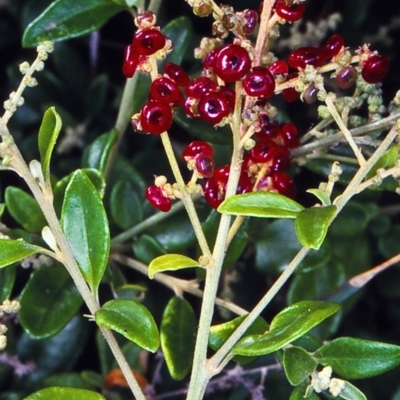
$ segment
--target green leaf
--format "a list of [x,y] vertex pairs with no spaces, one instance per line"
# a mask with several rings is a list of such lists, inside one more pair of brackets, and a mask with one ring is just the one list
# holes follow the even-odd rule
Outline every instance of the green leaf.
[[194,351],[197,326],[196,318],[193,310],[190,304],[183,298],[175,296],[168,303],[163,315],[160,330],[161,347],[164,355],[167,367],[173,379],[178,380],[182,380],[188,373],[192,365]]
[[296,219],[296,233],[302,245],[314,249],[319,249],[323,242],[327,233],[328,228],[336,213],[337,207],[335,206],[327,206],[325,207],[317,207],[305,209],[299,213]]
[[279,194],[270,192],[258,191],[260,192],[254,192],[232,196],[224,201],[218,208],[218,212],[234,215],[251,216],[267,218],[295,218],[304,208],[298,203],[291,199]]
[[344,383],[344,387],[339,394],[339,398],[346,400],[367,400],[367,397],[356,387],[349,382],[345,381]]
[[367,175],[365,179],[367,180],[375,176],[378,169],[383,168],[387,169],[393,167],[398,158],[399,152],[399,145],[395,145],[391,147],[379,158],[379,159]]
[[33,47],[47,40],[60,41],[78,37],[94,31],[98,29],[103,25],[113,16],[124,8],[118,5],[112,3],[108,0],[94,0],[81,2],[81,0],[56,0],[50,4],[48,8],[32,22],[28,26],[25,31],[22,39],[24,47]]
[[159,348],[159,333],[155,322],[151,314],[145,306],[133,300],[125,299],[111,300],[104,304],[101,309],[95,313],[95,320],[98,325],[104,327],[114,330],[143,348],[153,353]]
[[112,189],[111,194],[110,202],[111,214],[117,225],[123,229],[128,229],[143,220],[143,211],[141,202],[131,183],[128,181],[119,180]]
[[70,388],[60,387],[51,387],[49,388],[43,389],[25,398],[24,400],[55,400],[53,399],[62,400],[106,400],[101,394],[91,391],[83,389]]
[[324,191],[320,189],[308,189],[306,192],[313,194],[320,200],[323,206],[327,206],[331,205],[331,201],[329,195]]
[[289,400],[302,400],[306,399],[311,400],[320,400],[319,396],[313,392],[312,391],[311,395],[306,397],[306,393],[308,385],[308,382],[304,382],[304,383],[300,385],[295,387],[291,395]]
[[103,205],[97,191],[85,173],[78,169],[73,175],[67,187],[62,210],[61,222],[63,229],[76,260],[86,280],[96,294],[96,292],[107,265],[110,243],[110,236],[107,218]]
[[278,350],[300,337],[317,325],[325,319],[339,310],[340,306],[334,303],[326,303],[318,301],[303,301],[286,308],[275,317],[271,323],[270,330],[264,335],[255,335],[242,339],[233,349],[232,354],[249,355],[251,356],[268,354]]
[[348,337],[343,337],[334,340],[323,346],[314,353],[314,357],[320,364],[331,366],[336,373],[347,379],[358,379],[365,378],[381,374],[395,367],[400,364],[400,346],[378,342],[352,338]]
[[42,268],[34,272],[31,276],[21,295],[21,309],[19,313],[19,317],[21,324],[24,329],[32,338],[41,339],[49,337],[54,335],[63,329],[76,313],[80,307],[83,301],[74,283],[65,268],[59,266],[55,267]]
[[190,258],[189,257],[177,254],[166,254],[168,255],[163,255],[155,259],[149,264],[148,271],[149,278],[152,279],[157,272],[170,271],[174,271],[188,268],[197,267],[199,266],[199,262]]
[[93,168],[99,170],[104,174],[111,151],[118,138],[118,132],[115,128],[110,131],[101,135],[90,145],[86,149],[83,158],[83,165],[89,168]]
[[[217,325],[211,326],[210,330],[209,341],[209,346],[214,350],[218,350],[238,327],[243,321],[247,316],[245,315],[236,318],[230,321]],[[268,330],[269,326],[265,320],[261,317],[257,317],[257,318],[247,330],[243,336],[244,337],[252,335],[261,335]],[[247,363],[253,360],[255,358],[251,357],[235,356],[234,361],[242,363]]]
[[50,182],[50,162],[53,150],[55,145],[62,126],[62,122],[60,117],[58,113],[56,112],[55,107],[50,107],[45,113],[43,117],[42,123],[39,130],[38,139],[38,145],[40,154],[43,173],[46,182]]
[[255,241],[255,265],[258,270],[265,274],[270,274],[277,275],[283,272],[286,267],[301,248],[301,245],[295,233],[295,225],[293,220],[285,219],[278,220],[274,220],[266,226],[261,228],[257,233],[257,237]]
[[308,378],[315,370],[318,364],[310,354],[305,350],[300,347],[292,346],[284,350],[283,365],[287,378],[291,385],[296,386],[300,384]]
[[27,333],[23,333],[17,344],[17,356],[22,360],[30,360],[35,364],[36,368],[28,374],[19,377],[15,376],[13,384],[17,387],[30,392],[30,393],[43,387],[43,380],[54,373],[71,370],[81,356],[83,349],[87,347],[88,330],[89,326],[87,319],[80,316],[75,316],[60,333],[50,338],[39,340],[30,338]]
[[[16,274],[16,266],[10,266],[7,268],[0,269],[0,303],[2,303],[5,299],[9,299],[11,295],[14,285]],[[1,258],[1,252],[0,254],[0,260]]]
[[5,192],[5,200],[7,208],[12,217],[29,232],[34,233],[40,232],[46,224],[46,220],[37,202],[33,197],[24,191],[16,187],[8,186]]
[[43,249],[38,246],[32,245],[23,241],[6,239],[0,239],[0,268],[2,268],[10,265],[34,254],[42,251]]
[[133,244],[133,248],[136,258],[140,261],[146,264],[150,264],[152,260],[158,257],[167,253],[163,246],[156,240],[151,236],[145,234],[140,236],[140,238]]

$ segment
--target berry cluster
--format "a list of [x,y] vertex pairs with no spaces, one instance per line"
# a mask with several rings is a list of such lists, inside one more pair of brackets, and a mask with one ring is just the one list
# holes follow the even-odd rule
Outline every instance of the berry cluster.
[[[290,150],[299,145],[299,131],[294,123],[281,123],[273,119],[274,115],[269,113],[270,105],[266,102],[277,92],[281,92],[284,99],[289,102],[296,100],[299,96],[308,103],[316,101],[320,90],[324,90],[322,81],[315,77],[322,72],[335,70],[334,74],[338,87],[348,90],[356,81],[359,74],[369,84],[379,83],[388,72],[390,64],[387,58],[372,51],[366,45],[359,49],[355,58],[344,45],[344,38],[336,33],[319,47],[301,47],[291,52],[286,60],[262,58],[261,65],[254,65],[254,49],[246,36],[252,35],[257,27],[263,5],[261,4],[258,12],[254,10],[235,11],[231,6],[220,6],[221,13],[214,13],[213,33],[216,39],[204,38],[195,52],[196,57],[202,59],[203,68],[200,76],[191,80],[183,68],[171,62],[165,64],[161,75],[154,74],[147,103],[132,118],[132,125],[136,131],[160,135],[172,126],[173,107],[182,106],[185,113],[189,118],[200,118],[217,127],[231,122],[233,112],[241,115],[243,126],[252,128],[243,158],[237,193],[263,190],[276,192],[292,198],[296,196],[296,188],[291,177],[284,172],[290,168]],[[230,171],[229,166],[215,167],[212,147],[206,143],[195,140],[186,147],[182,155],[188,166],[194,173],[191,183],[197,185],[195,180],[205,178],[201,190],[211,208],[217,208],[224,199]],[[138,15],[135,22],[139,28],[125,52],[123,71],[128,78],[138,69],[142,72],[150,72],[151,66],[145,66],[151,56],[161,60],[173,46],[155,25],[155,16],[148,11]],[[276,0],[274,10],[277,21],[291,23],[301,19],[305,11],[304,1]],[[146,196],[151,204],[162,211],[168,211],[171,207],[171,198],[175,198],[163,185],[157,184],[147,188]],[[211,15],[212,8],[208,2],[189,2],[195,13],[201,16]],[[224,44],[222,40],[228,36],[230,31],[235,35],[234,43]],[[308,71],[315,71],[314,78],[305,78]],[[359,63],[358,67],[350,64]]]

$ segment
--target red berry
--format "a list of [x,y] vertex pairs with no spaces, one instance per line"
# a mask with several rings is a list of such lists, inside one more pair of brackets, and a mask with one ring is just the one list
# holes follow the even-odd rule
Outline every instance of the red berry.
[[165,103],[172,104],[178,99],[180,92],[178,84],[174,81],[166,77],[159,77],[153,81],[150,87],[150,91],[152,100],[160,101]]
[[196,158],[195,164],[197,172],[202,176],[206,178],[210,178],[214,175],[215,163],[213,158],[212,155],[201,153]]
[[287,148],[283,146],[274,146],[276,147],[272,148],[269,154],[270,159],[269,160],[269,167],[270,171],[275,171],[273,172],[284,170],[286,170],[290,168],[290,154]]
[[336,35],[332,35],[322,46],[321,49],[323,53],[325,58],[332,58],[336,56],[340,51],[342,48],[344,44],[344,39],[341,35],[335,34]]
[[299,93],[292,87],[285,89],[282,91],[282,95],[283,99],[287,102],[293,102],[299,97]]
[[298,49],[291,52],[288,58],[288,62],[289,66],[296,69],[300,69],[304,70],[307,65],[311,65],[315,67],[321,67],[325,61],[325,57],[323,51],[317,48],[313,47],[303,47]]
[[245,22],[242,26],[242,31],[244,35],[249,35],[253,34],[257,25],[259,17],[258,18],[258,13],[254,10],[245,10],[244,13],[244,18]]
[[140,62],[140,58],[139,54],[135,52],[133,47],[134,46],[130,45],[125,48],[124,54],[124,58],[122,70],[124,75],[128,78],[131,78],[134,74]]
[[271,155],[271,150],[278,146],[271,140],[268,139],[257,142],[255,145],[250,151],[250,157],[253,162],[258,163],[264,163],[268,162],[271,158],[270,153]]
[[211,92],[215,92],[218,88],[218,84],[214,81],[207,77],[201,76],[197,78],[188,85],[185,89],[187,96],[193,97],[197,99],[200,99],[203,95],[208,93]]
[[[211,207],[216,209],[222,202],[225,198],[226,190],[226,186],[228,181],[229,175],[230,166],[225,166],[215,170],[214,175],[211,179],[207,180],[204,186],[203,190],[205,198],[207,202]],[[236,193],[239,194],[250,192],[252,189],[251,181],[246,174],[242,172],[240,176],[238,185]]]
[[267,115],[261,115],[259,118],[260,130],[256,132],[255,131],[255,136],[260,140],[270,139],[274,140],[278,135],[280,130],[279,126],[275,123],[270,121]]
[[276,192],[292,199],[296,197],[297,192],[296,187],[292,178],[286,174],[282,172],[275,172],[272,176],[272,187]]
[[288,73],[289,68],[287,63],[283,60],[277,60],[269,66],[269,71],[274,75],[284,75]]
[[390,61],[385,56],[379,55],[372,55],[363,63],[362,68],[362,76],[365,81],[372,84],[379,83],[386,76],[389,71],[390,67]]
[[185,70],[180,66],[176,64],[171,62],[167,62],[164,66],[164,74],[166,75],[171,79],[175,81],[178,85],[184,87],[188,85],[190,81],[189,77]]
[[336,82],[338,86],[342,89],[347,89],[354,85],[355,82],[358,74],[356,69],[352,66],[346,66],[339,70],[336,76]]
[[220,123],[224,117],[226,117],[230,114],[231,110],[228,102],[224,95],[218,92],[210,92],[201,97],[198,104],[198,112],[201,118],[202,118],[207,122],[214,124],[214,125]]
[[193,159],[197,156],[201,154],[212,156],[213,154],[213,148],[208,143],[201,141],[191,141],[185,148],[182,153],[182,157],[185,161],[189,161]]
[[239,80],[245,76],[250,69],[251,65],[251,61],[247,50],[240,46],[235,44],[229,44],[220,49],[220,50],[215,61],[215,71],[219,78],[226,82],[235,82]]
[[135,51],[141,55],[149,56],[164,48],[166,41],[165,37],[158,29],[154,28],[144,28],[144,29],[137,31],[134,36],[132,43]]
[[276,9],[275,9],[278,16],[286,20],[286,21],[293,22],[298,21],[303,15],[305,11],[305,7],[304,3],[296,4],[291,5],[293,6],[288,6],[281,0],[277,0],[276,5]]
[[258,97],[264,99],[270,98],[274,94],[275,86],[275,81],[271,73],[268,68],[263,67],[254,67],[253,69],[247,76],[243,81],[243,87],[247,95],[254,97]]
[[207,54],[203,61],[203,66],[205,69],[209,69],[213,70],[215,66],[215,61],[220,49],[213,49]]
[[169,197],[165,196],[161,188],[154,185],[147,187],[145,194],[146,198],[152,206],[160,210],[160,211],[167,212],[171,209],[172,203],[171,205],[171,200]]
[[280,127],[279,132],[279,137],[282,141],[282,145],[287,147],[292,148],[298,147],[299,143],[299,135],[297,127],[292,123],[285,123]]
[[172,112],[171,107],[167,104],[159,101],[155,101],[145,104],[142,108],[140,114],[140,122],[142,126],[142,130],[154,134],[160,134],[166,131],[171,128],[172,122]]
[[235,90],[226,86],[220,86],[219,88],[219,92],[225,97],[232,111],[234,110],[235,106],[235,100],[236,94]]

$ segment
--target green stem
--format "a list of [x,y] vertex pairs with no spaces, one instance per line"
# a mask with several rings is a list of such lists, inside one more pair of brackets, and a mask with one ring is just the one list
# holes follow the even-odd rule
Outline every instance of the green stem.
[[211,253],[195,208],[193,200],[190,194],[188,193],[175,156],[167,131],[160,135],[170,165],[175,179],[182,197],[181,199],[184,205],[187,212],[192,225],[201,250],[203,255],[208,258],[209,261],[211,261]]

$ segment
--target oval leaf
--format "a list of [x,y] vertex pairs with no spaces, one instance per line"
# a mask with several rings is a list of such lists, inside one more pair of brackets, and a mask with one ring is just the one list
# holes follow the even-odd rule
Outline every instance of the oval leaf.
[[101,309],[95,313],[95,320],[98,325],[104,327],[114,330],[143,348],[153,353],[159,348],[159,333],[155,322],[151,314],[145,306],[133,300],[125,299],[112,300],[104,304]]
[[149,278],[152,279],[157,272],[168,271],[173,271],[188,268],[197,267],[199,266],[199,262],[195,260],[185,256],[177,254],[166,254],[168,255],[163,255],[155,259],[149,264],[148,271]]
[[23,400],[55,400],[53,399],[62,400],[106,400],[101,394],[91,391],[83,389],[68,388],[62,387],[49,387],[51,388],[46,388],[32,394]]
[[60,41],[84,35],[98,29],[109,19],[124,8],[107,0],[93,0],[89,1],[73,0],[56,0],[50,4],[48,8],[32,22],[28,26],[25,31],[22,39],[24,47],[33,47],[47,40]]
[[83,171],[77,170],[73,175],[66,189],[62,212],[61,221],[63,229],[76,260],[86,280],[94,292],[96,292],[101,279],[104,273],[107,263],[110,244],[110,236],[107,218],[105,211],[98,192],[89,179]]
[[234,215],[251,216],[267,218],[295,218],[304,208],[303,206],[291,199],[279,194],[270,192],[258,191],[260,192],[254,192],[232,196],[224,201],[218,208],[218,212]]
[[5,192],[5,200],[8,211],[17,222],[27,231],[33,233],[40,232],[46,224],[46,220],[36,200],[30,195],[24,191],[16,187],[8,186]]
[[299,240],[303,246],[318,250],[324,240],[331,222],[335,216],[337,207],[333,205],[332,206],[322,207],[316,207],[303,210],[298,215],[296,219],[296,233]]
[[197,326],[196,318],[193,310],[191,306],[185,299],[176,296],[170,300],[163,314],[160,330],[161,347],[164,355],[167,367],[173,379],[180,380],[184,378],[189,371],[192,365],[194,351]]
[[59,115],[56,111],[54,107],[50,107],[45,113],[43,117],[42,123],[39,130],[38,141],[38,145],[41,158],[42,169],[44,177],[46,182],[50,183],[50,163],[52,152],[56,143],[62,124],[61,119]]
[[348,337],[342,337],[329,342],[314,353],[314,357],[320,364],[331,366],[336,373],[347,379],[358,379],[365,378],[381,374],[395,367],[400,364],[400,346],[378,342],[352,338]]
[[278,350],[300,337],[306,333],[325,319],[339,310],[340,306],[334,303],[326,303],[319,301],[303,301],[288,307],[276,316],[271,323],[270,330],[264,335],[255,335],[242,339],[233,349],[232,353],[234,354],[255,356],[268,354]]
[[348,400],[367,400],[367,398],[364,393],[363,393],[356,387],[350,383],[346,381],[345,380],[343,389],[340,391],[339,396],[341,399]]
[[300,384],[308,378],[315,370],[318,364],[312,356],[305,350],[299,347],[293,346],[284,350],[283,365],[287,378],[291,385],[296,386]]
[[89,168],[93,168],[99,170],[104,174],[107,165],[111,150],[116,142],[118,137],[118,133],[117,129],[112,129],[111,131],[103,134],[96,138],[94,142],[90,145],[89,145],[85,151],[83,159],[83,164]]
[[37,253],[41,252],[42,248],[19,240],[1,239],[0,242],[0,268],[5,267],[23,259]]
[[59,267],[54,267],[42,268],[34,272],[31,276],[21,295],[21,309],[19,313],[19,317],[21,324],[24,329],[32,338],[41,339],[52,336],[62,330],[76,313],[82,304],[82,299],[76,287],[65,268]]

